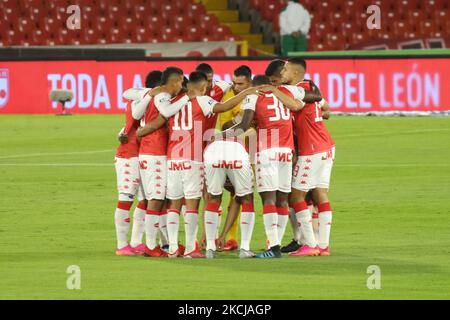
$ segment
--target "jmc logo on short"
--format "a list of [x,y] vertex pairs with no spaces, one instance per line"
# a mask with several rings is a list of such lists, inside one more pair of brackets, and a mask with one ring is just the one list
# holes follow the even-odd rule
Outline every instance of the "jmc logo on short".
[[0,108],[4,107],[8,102],[9,98],[9,70],[7,69],[0,69]]

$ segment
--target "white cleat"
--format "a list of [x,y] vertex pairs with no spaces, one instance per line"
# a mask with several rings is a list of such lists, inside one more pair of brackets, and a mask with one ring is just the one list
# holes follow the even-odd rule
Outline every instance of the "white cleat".
[[214,259],[216,256],[216,251],[212,250],[213,249],[208,249],[205,254],[205,257],[208,259]]
[[243,259],[250,258],[254,258],[256,256],[254,252],[250,251],[251,250],[240,249],[239,258]]

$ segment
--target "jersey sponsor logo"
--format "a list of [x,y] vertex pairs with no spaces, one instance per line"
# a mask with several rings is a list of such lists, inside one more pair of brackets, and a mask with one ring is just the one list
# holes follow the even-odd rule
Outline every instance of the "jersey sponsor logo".
[[147,165],[147,161],[145,160],[139,162],[140,169],[145,170],[148,168]]
[[234,169],[242,169],[243,167],[242,161],[240,160],[220,160],[215,162],[212,165],[213,168]]
[[7,69],[0,69],[0,108],[4,107],[8,102],[9,98],[9,70]]
[[288,162],[292,162],[292,159],[293,157],[291,152],[276,152],[273,156],[269,157],[269,161]]
[[189,170],[192,168],[192,164],[188,161],[185,161],[181,162],[171,162],[169,169],[169,170],[176,171],[185,170]]
[[327,151],[327,152],[325,156],[321,156],[323,157],[321,159],[324,161],[329,159],[332,158],[332,150],[331,150]]

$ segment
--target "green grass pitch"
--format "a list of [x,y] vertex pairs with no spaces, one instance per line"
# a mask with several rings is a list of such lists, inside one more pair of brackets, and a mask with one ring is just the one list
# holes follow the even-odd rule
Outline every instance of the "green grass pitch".
[[[41,116],[0,116],[0,299],[394,299],[450,299],[450,118],[371,118],[333,117],[327,124],[337,144],[330,196],[334,214],[331,257],[284,258],[273,260],[239,260],[235,253],[223,253],[215,260],[156,259],[140,257],[118,257],[114,255],[115,241],[113,214],[116,202],[115,177],[113,159],[117,133],[123,123],[123,116],[76,116],[69,117]],[[257,196],[257,218],[252,248],[257,251],[263,247],[265,239],[261,215],[261,203]],[[68,290],[66,270],[72,264],[81,268],[81,290]],[[367,289],[367,268],[372,265],[379,266],[381,271],[381,289]],[[291,231],[289,226],[283,243],[289,242]]]

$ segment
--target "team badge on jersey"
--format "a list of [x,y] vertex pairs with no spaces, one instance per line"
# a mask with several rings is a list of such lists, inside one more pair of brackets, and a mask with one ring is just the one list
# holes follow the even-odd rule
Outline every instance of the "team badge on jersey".
[[7,103],[9,99],[9,70],[7,69],[0,69],[0,108],[4,107]]

